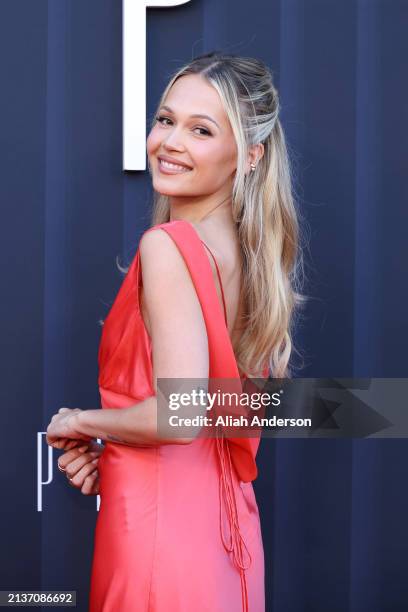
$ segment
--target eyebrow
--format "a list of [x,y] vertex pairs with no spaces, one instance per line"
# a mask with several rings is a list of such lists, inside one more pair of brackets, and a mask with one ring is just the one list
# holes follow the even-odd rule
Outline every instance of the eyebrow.
[[[213,119],[209,116],[205,114],[193,114],[189,116],[192,118],[203,118],[208,120],[212,122],[221,130],[221,129],[218,123]],[[169,107],[165,105],[164,104],[161,108],[166,110],[171,113],[174,114],[174,111]]]

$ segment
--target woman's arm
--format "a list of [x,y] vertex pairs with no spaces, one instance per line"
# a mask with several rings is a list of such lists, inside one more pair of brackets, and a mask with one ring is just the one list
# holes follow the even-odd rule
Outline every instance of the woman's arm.
[[[105,409],[83,410],[72,417],[72,427],[78,434],[107,441],[111,441],[132,446],[136,445],[153,446],[165,442],[157,437],[157,406],[156,395],[130,407],[118,409]],[[172,440],[176,442],[182,440]]]
[[201,306],[188,269],[180,252],[170,236],[164,230],[158,229],[144,234],[139,245],[141,259],[144,299],[151,331],[153,367],[153,376],[155,395],[127,408],[118,409],[86,410],[72,416],[74,429],[80,434],[133,446],[152,446],[171,443],[187,443],[192,441],[195,437],[168,437],[157,432],[157,379],[166,378],[174,379],[174,386],[185,391],[189,386],[189,381],[183,379],[199,379],[199,386],[207,384],[209,368],[208,339]]

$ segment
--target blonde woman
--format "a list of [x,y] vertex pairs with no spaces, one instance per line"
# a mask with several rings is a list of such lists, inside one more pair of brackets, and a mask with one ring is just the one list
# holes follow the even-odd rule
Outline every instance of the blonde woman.
[[[176,72],[161,97],[146,144],[155,198],[152,225],[144,234],[104,325],[99,352],[99,385],[103,410],[61,409],[52,419],[47,431],[48,443],[65,450],[58,465],[84,494],[101,494],[101,506],[97,520],[90,592],[90,612],[263,612],[265,608],[264,583],[264,559],[259,514],[252,483],[257,474],[255,459],[260,438],[203,437],[195,435],[170,439],[157,428],[158,400],[157,379],[239,380],[259,376],[290,377],[289,361],[292,351],[291,328],[296,305],[302,300],[296,289],[298,260],[298,218],[293,199],[289,161],[280,119],[278,95],[267,67],[257,59],[214,53],[198,57]],[[102,447],[95,444],[95,437],[104,440]]]

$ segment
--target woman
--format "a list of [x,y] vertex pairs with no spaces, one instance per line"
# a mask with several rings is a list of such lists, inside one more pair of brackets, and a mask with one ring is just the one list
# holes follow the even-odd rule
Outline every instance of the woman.
[[[213,53],[196,58],[174,75],[164,92],[147,141],[147,150],[155,197],[152,227],[144,234],[104,326],[99,353],[99,384],[103,410],[62,409],[53,417],[47,431],[48,444],[66,450],[58,465],[85,494],[102,494],[96,528],[89,608],[91,612],[143,611],[264,612],[264,561],[259,515],[251,481],[257,476],[255,458],[260,438],[183,436],[171,437],[158,427],[158,379],[210,381],[219,378],[241,381],[246,377],[290,377],[289,360],[292,352],[291,329],[295,307],[302,299],[297,292],[298,220],[292,196],[289,161],[278,113],[279,103],[270,72],[260,60]],[[95,445],[94,438],[105,440],[103,451]]]

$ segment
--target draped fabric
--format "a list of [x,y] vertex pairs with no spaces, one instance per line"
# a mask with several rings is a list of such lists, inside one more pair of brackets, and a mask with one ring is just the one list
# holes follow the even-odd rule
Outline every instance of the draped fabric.
[[[56,467],[49,475],[44,439],[42,475],[38,473],[37,432],[44,432],[50,418],[60,407],[98,408],[97,352],[103,320],[123,279],[114,262],[129,263],[150,220],[151,184],[148,172],[122,172],[121,3],[116,0],[2,0],[0,26],[1,203],[2,295],[2,421],[1,472],[6,493],[2,504],[4,529],[1,566],[3,588],[77,589],[77,610],[86,612],[96,502],[69,488]],[[406,359],[408,282],[404,267],[408,259],[406,171],[408,0],[193,0],[179,7],[147,10],[147,83],[148,127],[159,97],[172,71],[196,54],[215,49],[262,58],[272,69],[282,104],[281,117],[292,158],[297,201],[308,226],[305,256],[309,301],[294,340],[304,355],[304,366],[296,376],[407,377]],[[261,514],[265,550],[267,610],[273,612],[384,612],[408,609],[408,584],[406,580],[408,494],[406,490],[407,440],[262,440],[257,455],[259,476],[254,484]]]

